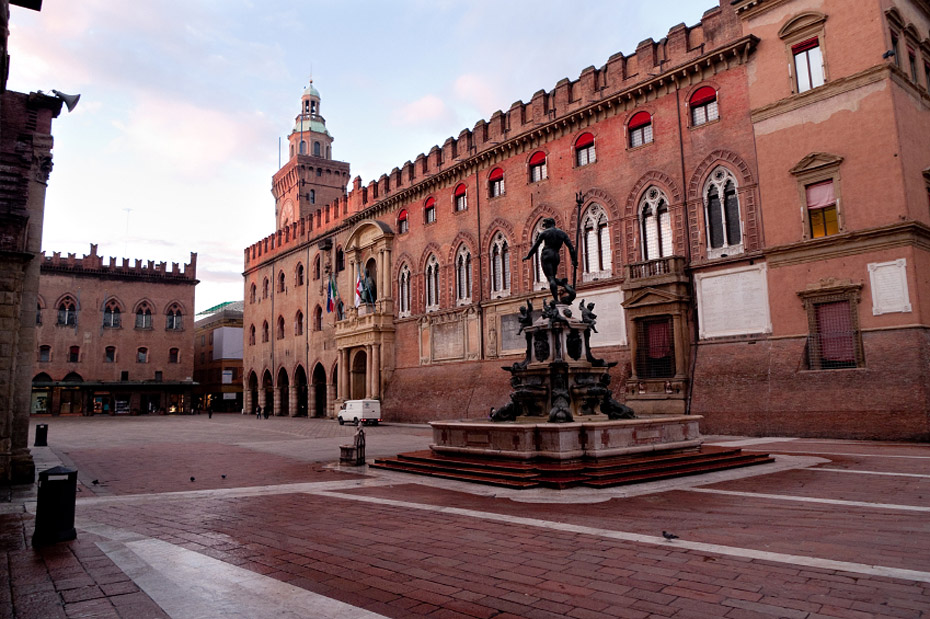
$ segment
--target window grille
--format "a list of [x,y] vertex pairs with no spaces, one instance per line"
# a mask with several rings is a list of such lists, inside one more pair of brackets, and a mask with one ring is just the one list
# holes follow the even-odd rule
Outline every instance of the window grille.
[[674,330],[671,317],[662,317],[637,321],[637,376],[644,379],[659,378],[672,378],[675,374]]

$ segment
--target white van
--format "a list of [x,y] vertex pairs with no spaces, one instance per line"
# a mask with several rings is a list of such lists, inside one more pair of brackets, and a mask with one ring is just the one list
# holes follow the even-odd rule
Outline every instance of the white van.
[[337,417],[340,426],[349,421],[357,425],[360,423],[377,425],[381,420],[381,412],[380,401],[371,399],[365,399],[361,400],[347,400],[341,404]]

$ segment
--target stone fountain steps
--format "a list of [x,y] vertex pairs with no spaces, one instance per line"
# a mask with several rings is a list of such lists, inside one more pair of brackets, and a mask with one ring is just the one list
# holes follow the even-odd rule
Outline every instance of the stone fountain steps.
[[374,460],[372,467],[512,488],[531,488],[536,487],[567,488],[581,485],[598,488],[652,481],[771,462],[773,458],[765,454],[744,453],[740,450],[706,446],[698,449],[660,454],[615,457],[596,460],[586,459],[563,462],[537,461],[520,461],[474,456],[450,456],[424,451],[401,454],[395,457]]

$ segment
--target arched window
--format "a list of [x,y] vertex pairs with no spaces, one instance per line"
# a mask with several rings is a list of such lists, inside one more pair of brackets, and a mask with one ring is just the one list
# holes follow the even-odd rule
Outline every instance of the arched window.
[[607,216],[603,207],[598,204],[592,204],[587,210],[582,219],[582,233],[583,281],[590,281],[600,278],[610,277],[612,273],[611,242]]
[[500,297],[509,295],[511,287],[510,254],[508,243],[502,232],[498,232],[492,240],[490,261],[491,271],[491,291],[494,296]]
[[276,339],[284,339],[285,333],[285,322],[283,316],[279,316],[277,319],[276,335]]
[[[532,258],[533,272],[533,283],[535,289],[543,289],[548,287],[548,281],[542,269],[542,254],[543,248],[541,244]],[[532,238],[534,243],[543,230],[543,221],[541,218],[535,226]]]
[[65,326],[75,326],[77,322],[76,302],[69,296],[61,300],[58,306],[58,311],[57,324]]
[[266,344],[269,340],[269,326],[267,321],[263,321],[262,332],[262,342]]
[[114,363],[116,356],[116,348],[113,346],[107,346],[105,349],[105,354],[104,363]]
[[689,103],[691,111],[691,116],[692,126],[698,126],[719,119],[717,99],[717,93],[713,87],[706,86],[698,89],[691,97]]
[[670,217],[668,209],[668,201],[664,193],[652,185],[647,190],[640,204],[641,233],[643,254],[643,260],[652,260],[671,255],[672,245]]
[[104,309],[103,324],[103,328],[121,328],[121,313],[119,305],[117,301],[111,298],[107,303]]
[[298,263],[296,270],[296,286],[304,286],[304,268],[302,263]]
[[341,247],[337,247],[335,257],[335,263],[336,272],[342,272],[345,268],[345,263],[344,252]]
[[299,336],[303,335],[304,329],[304,315],[302,311],[298,310],[295,317],[295,335]]
[[633,148],[653,142],[653,132],[651,116],[648,112],[640,111],[631,118],[628,125],[629,133],[629,146]]
[[318,141],[314,141],[313,146],[313,156],[318,157],[322,156],[321,155],[321,145]]
[[397,225],[398,233],[401,234],[407,233],[409,229],[408,216],[407,210],[405,209],[400,212],[397,221]]
[[411,271],[406,264],[401,269],[398,284],[399,309],[398,316],[402,318],[410,315],[411,311]]
[[537,151],[530,157],[529,164],[529,180],[531,183],[540,181],[547,178],[547,161],[546,154],[541,151]]
[[315,190],[311,189],[308,194],[309,203],[311,204],[315,204]]
[[80,360],[80,346],[72,346],[69,348],[68,363],[78,363]]
[[262,296],[264,298],[268,298],[270,289],[270,285],[267,277],[263,279]]
[[250,303],[255,303],[257,294],[257,288],[256,286],[253,282],[250,287]]
[[183,330],[182,313],[180,307],[176,304],[172,304],[168,310],[166,318],[166,330],[171,330],[178,331]]
[[169,348],[169,363],[174,364],[179,363],[179,348]]
[[278,283],[277,292],[281,293],[285,292],[286,286],[286,280],[285,275],[283,271],[280,271],[278,278]]
[[36,325],[41,325],[42,323],[42,304],[37,302],[36,315]]
[[594,136],[591,133],[587,132],[579,136],[575,143],[575,162],[577,167],[585,166],[596,161],[595,146]]
[[323,330],[323,312],[322,307],[316,306],[314,310],[314,315],[313,330],[318,332]]
[[714,258],[742,252],[741,228],[740,213],[736,179],[728,169],[721,166],[714,170],[705,184],[704,193],[705,221],[707,230],[708,258]]
[[472,263],[470,251],[463,244],[458,251],[456,257],[456,303],[460,305],[471,303],[472,291]]
[[439,265],[438,261],[434,255],[430,255],[427,261],[426,270],[426,311],[434,311],[439,309],[439,285],[440,281],[439,274]]
[[465,183],[461,183],[454,189],[454,199],[455,211],[459,212],[467,209],[467,191]]
[[51,347],[48,345],[43,345],[39,347],[39,353],[38,362],[49,362],[51,354]]
[[137,348],[137,363],[148,363],[148,348],[144,347]]
[[321,257],[318,253],[314,260],[313,267],[313,277],[314,281],[319,280],[321,276]]
[[135,329],[152,329],[152,312],[150,307],[147,302],[143,302],[137,307],[135,319]]
[[496,197],[505,194],[504,175],[503,169],[498,167],[491,171],[488,179],[489,183],[489,197]]
[[436,221],[435,198],[431,197],[426,200],[424,207],[424,221],[427,225]]
[[249,345],[255,345],[256,339],[256,330],[254,325],[250,325],[249,334]]

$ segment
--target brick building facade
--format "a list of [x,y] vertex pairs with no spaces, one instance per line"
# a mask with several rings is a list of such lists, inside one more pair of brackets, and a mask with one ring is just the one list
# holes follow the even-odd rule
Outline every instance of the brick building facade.
[[7,50],[11,4],[37,11],[41,9],[41,0],[0,0],[0,132],[0,480],[16,483],[33,483],[35,476],[35,467],[27,445],[29,426],[29,385],[33,370],[35,325],[33,313],[39,280],[39,265],[46,187],[52,167],[52,147],[51,122],[61,112],[62,100],[39,93],[24,94],[7,90],[9,56]]
[[35,362],[32,392],[32,412],[65,415],[172,413],[191,412],[194,362],[193,314],[196,279],[196,254],[191,253],[191,262],[180,267],[176,262],[170,268],[164,263],[110,259],[97,255],[97,246],[92,244],[89,253],[78,259],[74,254],[43,256],[38,298],[33,321],[36,326],[36,340],[32,352]]
[[223,303],[198,314],[194,327],[194,380],[196,384],[194,390],[195,408],[216,412],[243,412],[242,367],[243,337],[243,301]]
[[[480,417],[506,400],[508,375],[499,368],[521,359],[525,346],[516,333],[519,307],[531,299],[538,309],[547,293],[536,256],[523,260],[547,216],[579,241],[578,299],[595,302],[599,332],[592,341],[596,355],[617,363],[613,384],[618,396],[640,413],[701,413],[704,432],[924,439],[930,438],[930,283],[927,279],[930,243],[930,4],[925,0],[734,0],[722,0],[694,26],[676,25],[662,41],[645,40],[628,57],[621,53],[492,116],[366,185],[356,177],[348,193],[321,204],[308,203],[305,192],[323,179],[340,179],[349,166],[325,156],[311,162],[294,150],[283,170],[303,169],[307,177],[287,192],[275,186],[277,232],[245,249],[245,407],[271,407],[276,414],[328,415],[341,399],[380,397],[386,420],[417,420]],[[371,283],[365,302],[355,308],[353,291],[359,278]]]

